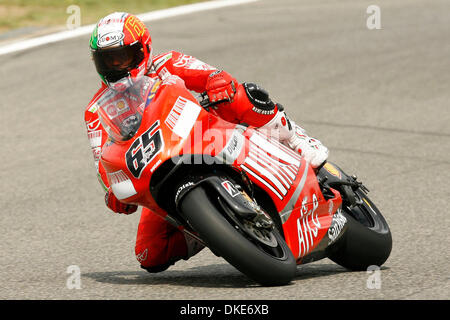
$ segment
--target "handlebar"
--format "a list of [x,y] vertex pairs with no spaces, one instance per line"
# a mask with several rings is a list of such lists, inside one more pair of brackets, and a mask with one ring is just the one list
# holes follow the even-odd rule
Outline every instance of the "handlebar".
[[217,105],[225,102],[229,102],[229,99],[224,99],[213,102],[210,101],[206,91],[200,94],[201,99],[199,102],[200,106],[209,111],[209,108],[213,108]]

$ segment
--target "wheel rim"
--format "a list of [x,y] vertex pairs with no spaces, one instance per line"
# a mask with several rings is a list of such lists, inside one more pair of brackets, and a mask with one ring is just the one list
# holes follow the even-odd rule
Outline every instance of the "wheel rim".
[[[376,213],[371,207],[368,203],[365,197],[357,192],[355,192],[355,197],[358,199],[356,199],[359,204],[356,206],[352,208],[348,206],[346,206],[347,212],[360,223],[366,227],[371,228],[375,227],[375,222],[372,216],[373,213],[377,214]],[[368,206],[372,210],[368,211]]]
[[358,203],[357,207],[351,208],[346,206],[344,210],[353,218],[358,222],[367,228],[372,230],[376,232],[384,233],[389,232],[389,228],[384,218],[381,214],[378,209],[367,196],[358,189],[355,193]]
[[256,239],[257,240],[266,245],[270,247],[274,248],[278,246],[278,242],[277,240],[271,231],[265,229],[257,228],[255,227],[254,223],[253,223],[249,221],[244,221],[242,225],[244,230],[255,237]]
[[270,230],[256,227],[253,221],[238,218],[229,207],[218,197],[217,200],[225,211],[224,216],[237,230],[260,250],[274,258],[280,260],[286,260],[287,254],[284,249],[280,244],[281,237],[276,229]]

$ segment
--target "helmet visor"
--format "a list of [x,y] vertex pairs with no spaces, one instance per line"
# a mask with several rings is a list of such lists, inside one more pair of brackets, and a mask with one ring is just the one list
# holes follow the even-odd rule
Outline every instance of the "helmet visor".
[[128,75],[128,72],[133,69],[138,67],[141,62],[144,58],[144,54],[142,45],[139,41],[135,43],[127,46],[123,46],[115,48],[101,50],[99,49],[92,52],[93,59],[98,73],[104,77],[109,82],[114,82]]

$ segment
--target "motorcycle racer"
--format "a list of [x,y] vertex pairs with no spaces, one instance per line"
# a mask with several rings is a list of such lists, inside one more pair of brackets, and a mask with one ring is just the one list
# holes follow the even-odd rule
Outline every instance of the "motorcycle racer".
[[[320,166],[328,157],[328,149],[317,140],[308,136],[304,130],[287,117],[283,107],[271,100],[267,91],[253,83],[240,83],[226,71],[215,68],[191,56],[174,51],[153,55],[152,41],[148,28],[134,15],[123,12],[115,12],[101,19],[95,27],[90,39],[90,50],[97,71],[102,81],[101,86],[85,110],[85,121],[99,180],[106,192],[105,203],[115,213],[130,214],[137,210],[137,206],[120,202],[109,187],[108,177],[100,161],[101,148],[109,138],[98,117],[98,102],[106,91],[110,89],[120,92],[129,87],[135,80],[144,75],[164,80],[174,75],[182,79],[188,89],[199,93],[206,92],[210,101],[219,103],[211,111],[226,121],[254,126],[272,136],[276,136],[281,142],[298,152],[314,167]],[[144,269],[150,272],[163,271],[180,259],[188,259],[200,251],[203,247],[198,241],[182,232],[152,212],[147,208],[143,208],[138,228],[135,249],[136,258]],[[237,95],[238,90],[245,90],[245,95]]]

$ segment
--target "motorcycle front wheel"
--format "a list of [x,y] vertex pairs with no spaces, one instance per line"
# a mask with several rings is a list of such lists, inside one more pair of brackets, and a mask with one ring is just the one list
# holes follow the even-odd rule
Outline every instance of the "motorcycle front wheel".
[[370,266],[375,266],[380,267],[389,257],[392,247],[392,238],[389,226],[379,210],[363,191],[357,190],[354,194],[358,203],[355,207],[351,207],[343,205],[342,212],[347,221],[347,229],[341,238],[329,248],[328,256],[331,260],[348,269],[357,271],[366,270]]
[[290,249],[276,228],[269,232],[264,234],[249,227],[242,228],[226,217],[226,213],[217,203],[217,197],[214,193],[208,194],[202,186],[198,186],[187,193],[180,204],[180,213],[183,217],[212,251],[223,258],[240,271],[251,279],[264,286],[286,285],[295,277],[296,267],[296,261]]

